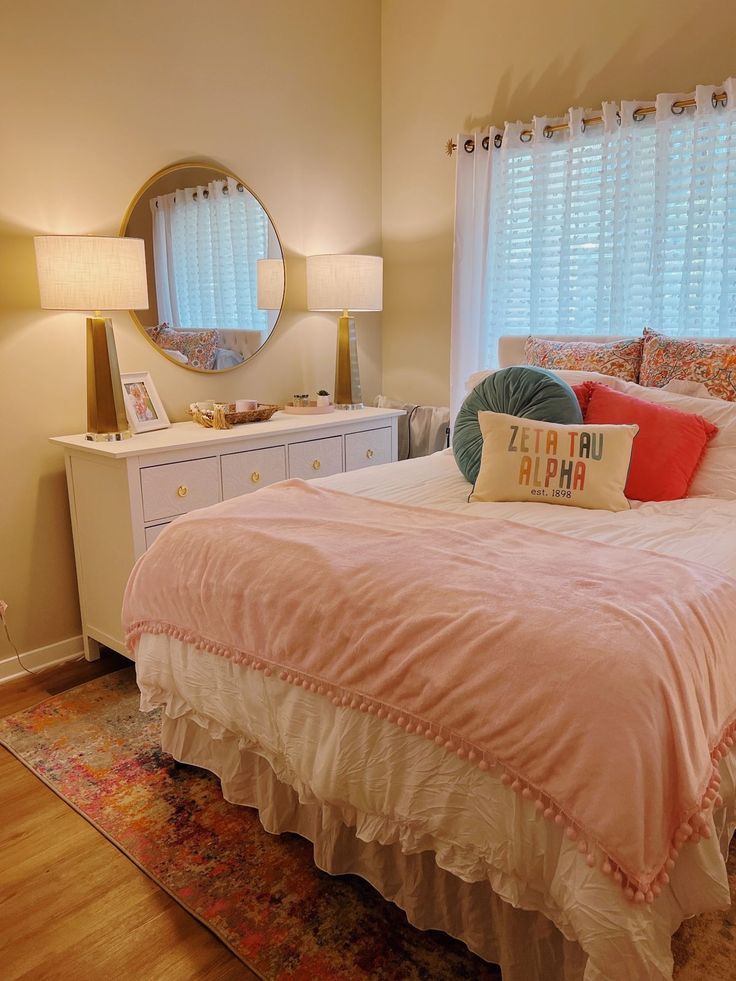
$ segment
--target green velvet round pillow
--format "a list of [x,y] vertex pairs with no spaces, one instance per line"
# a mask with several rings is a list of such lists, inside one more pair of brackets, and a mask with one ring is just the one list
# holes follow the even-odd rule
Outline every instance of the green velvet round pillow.
[[570,425],[581,424],[583,420],[579,403],[571,387],[550,371],[532,366],[512,366],[498,370],[481,381],[466,398],[455,420],[452,442],[454,455],[459,468],[467,480],[474,485],[479,471],[483,442],[478,417],[479,411],[492,411],[542,421]]

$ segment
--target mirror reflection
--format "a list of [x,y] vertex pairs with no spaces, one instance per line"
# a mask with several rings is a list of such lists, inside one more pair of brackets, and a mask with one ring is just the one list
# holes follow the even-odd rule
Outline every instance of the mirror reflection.
[[135,321],[151,342],[169,359],[194,371],[219,371],[237,367],[258,351],[274,329],[282,309],[285,283],[283,253],[276,229],[261,202],[242,180],[226,170],[207,165],[184,164],[170,167],[151,178],[137,195],[124,218],[120,234],[145,240],[150,309],[131,311]]

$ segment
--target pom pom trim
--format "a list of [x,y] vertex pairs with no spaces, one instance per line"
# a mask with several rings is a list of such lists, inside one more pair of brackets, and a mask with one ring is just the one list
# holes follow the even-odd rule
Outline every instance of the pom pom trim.
[[699,807],[684,816],[672,833],[667,855],[658,871],[648,878],[638,878],[624,869],[546,794],[499,761],[492,759],[480,747],[434,723],[401,714],[394,708],[362,694],[355,693],[269,661],[201,637],[190,631],[163,621],[138,621],[132,625],[126,636],[126,645],[133,657],[142,634],[166,635],[208,653],[217,655],[287,683],[330,699],[334,705],[373,715],[412,734],[425,738],[485,772],[498,766],[501,770],[500,781],[523,801],[530,802],[537,814],[557,826],[571,843],[577,842],[577,850],[591,869],[596,867],[596,848],[603,855],[601,871],[620,885],[627,899],[634,904],[651,904],[670,880],[669,876],[684,845],[712,837],[712,810],[723,805],[719,790],[721,780],[717,765],[736,744],[736,719],[725,727],[710,753],[712,770]]

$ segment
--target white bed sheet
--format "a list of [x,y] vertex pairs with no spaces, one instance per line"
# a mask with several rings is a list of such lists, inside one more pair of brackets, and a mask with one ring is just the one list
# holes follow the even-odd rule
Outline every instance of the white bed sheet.
[[[493,773],[485,773],[419,737],[410,737],[382,719],[334,706],[330,700],[160,635],[142,637],[137,656],[143,709],[163,705],[169,718],[193,718],[213,736],[236,733],[243,747],[266,758],[279,779],[296,789],[302,802],[321,803],[333,818],[338,815],[364,841],[399,843],[406,853],[432,849],[441,867],[469,882],[487,879],[498,894],[514,906],[539,911],[551,919],[568,939],[577,940],[589,956],[585,981],[643,981],[671,977],[670,935],[685,916],[728,905],[729,897],[724,858],[736,820],[735,753],[721,761],[725,806],[717,812],[714,838],[684,850],[672,874],[672,880],[652,907],[635,907],[626,901],[619,887],[595,869],[591,870],[556,826],[539,818],[531,804],[507,789]],[[736,575],[736,502],[701,498],[636,506],[626,512],[611,513],[540,504],[467,504],[470,487],[458,471],[450,450],[430,457],[353,472],[319,480],[323,486],[385,500],[512,520],[553,530],[581,540],[595,540],[675,555]]]

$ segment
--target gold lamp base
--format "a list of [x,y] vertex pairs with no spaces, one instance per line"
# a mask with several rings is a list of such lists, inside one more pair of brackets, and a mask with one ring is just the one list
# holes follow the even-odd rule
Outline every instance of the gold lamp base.
[[127,422],[112,324],[111,319],[96,316],[87,318],[87,424],[86,439],[94,441],[114,441],[126,439],[132,435]]
[[349,316],[348,311],[344,311],[338,322],[336,367],[334,397],[334,404],[336,409],[346,410],[363,409],[362,394],[359,371],[356,330],[354,318]]
[[85,439],[91,441],[121,441],[131,438],[133,434],[129,429],[125,431],[118,431],[111,433],[97,433],[89,432],[85,433]]

